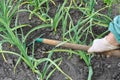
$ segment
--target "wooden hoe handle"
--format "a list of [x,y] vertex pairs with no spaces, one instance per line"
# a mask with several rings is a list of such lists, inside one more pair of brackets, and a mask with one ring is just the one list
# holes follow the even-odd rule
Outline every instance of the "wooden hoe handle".
[[[35,40],[38,42],[41,42],[46,44],[51,45],[57,46],[58,45],[62,47],[63,47],[76,50],[80,50],[87,51],[90,47],[91,46],[77,44],[71,43],[64,43],[61,41],[49,39],[39,38]],[[117,50],[112,50],[104,52],[99,52],[99,54],[103,54],[111,56],[115,56],[120,57],[120,50],[119,49]],[[59,45],[60,43],[61,45]],[[64,44],[62,44],[62,43],[63,43]]]

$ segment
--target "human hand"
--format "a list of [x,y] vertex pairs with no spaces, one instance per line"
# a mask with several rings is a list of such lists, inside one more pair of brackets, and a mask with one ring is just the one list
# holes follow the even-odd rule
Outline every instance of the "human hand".
[[88,50],[89,53],[96,52],[102,52],[111,50],[120,48],[117,46],[112,45],[105,39],[107,38],[103,38],[101,39],[96,39],[94,40],[92,45]]

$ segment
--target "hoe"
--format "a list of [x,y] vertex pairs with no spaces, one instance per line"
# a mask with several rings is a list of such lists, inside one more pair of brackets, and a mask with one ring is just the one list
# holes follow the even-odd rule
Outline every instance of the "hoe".
[[[70,43],[64,42],[57,40],[48,39],[42,38],[38,38],[34,41],[38,42],[43,43],[50,45],[54,45],[55,46],[59,45],[61,47],[67,48],[71,49],[78,50],[86,51],[87,53],[87,51],[90,47],[90,46],[78,44]],[[120,49],[115,49],[117,50],[113,50],[102,52],[98,52],[101,54],[103,54],[109,56],[113,56],[120,57]]]

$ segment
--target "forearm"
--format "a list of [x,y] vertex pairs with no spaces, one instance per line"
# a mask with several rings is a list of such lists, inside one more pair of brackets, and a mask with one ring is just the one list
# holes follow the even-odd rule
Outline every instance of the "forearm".
[[119,44],[115,38],[114,34],[110,32],[106,37],[106,39],[111,45],[118,46]]
[[110,21],[109,27],[109,31],[113,34],[116,41],[120,44],[120,15],[119,15],[115,17],[111,23]]

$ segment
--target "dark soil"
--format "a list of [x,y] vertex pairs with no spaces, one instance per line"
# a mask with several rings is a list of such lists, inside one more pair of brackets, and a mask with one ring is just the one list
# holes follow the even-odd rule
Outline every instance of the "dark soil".
[[[114,57],[110,57],[108,58],[104,56],[96,55],[92,58],[92,60],[91,61],[94,73],[92,79],[93,80],[120,80],[120,58]],[[7,60],[7,62],[4,61],[2,57],[2,55],[0,55],[0,80],[37,80],[37,76],[33,73],[31,71],[23,62],[20,62],[16,69],[16,71],[14,74],[14,68],[16,60],[17,62],[17,57],[12,55],[5,55]],[[57,58],[62,57],[63,60],[60,66],[61,69],[66,73],[74,79],[72,80],[87,80],[88,71],[88,67],[86,65],[83,60],[81,60],[79,56],[74,55],[69,58],[69,55],[66,53],[56,53],[58,54],[54,54],[54,58]],[[61,40],[61,31],[58,27],[57,33],[59,34],[54,34],[51,29],[44,29],[38,30],[30,36],[30,37],[27,42],[28,43],[34,39],[42,34],[44,35],[42,37],[53,39]],[[29,20],[28,17],[28,13],[20,13],[20,16],[19,21],[21,24],[24,23],[28,23],[32,25],[34,27],[40,24],[41,22],[35,16],[33,19]],[[37,54],[36,53],[37,58],[47,56],[40,53],[43,53],[40,51],[47,51],[52,49],[54,47],[52,46],[51,46],[43,44],[36,44],[36,50],[35,50]],[[51,80],[66,80],[65,76],[63,76],[60,72],[56,70],[50,79]],[[118,6],[120,6],[119,3],[118,5],[114,5],[113,14],[113,18],[116,15],[118,15],[118,11],[117,11],[119,7],[115,7]],[[55,12],[55,11],[54,7],[51,7],[51,11],[50,13],[52,17]],[[8,49],[9,45],[7,43],[5,46],[4,44],[4,49]],[[30,28],[28,27],[23,29],[26,33]],[[101,29],[97,31],[98,34],[102,33],[102,29]],[[79,13],[77,13],[73,15],[77,18],[78,15],[79,17]],[[96,31],[98,29],[95,29],[95,33]],[[10,50],[15,50],[14,48]],[[75,22],[76,22],[76,18],[75,20]]]

